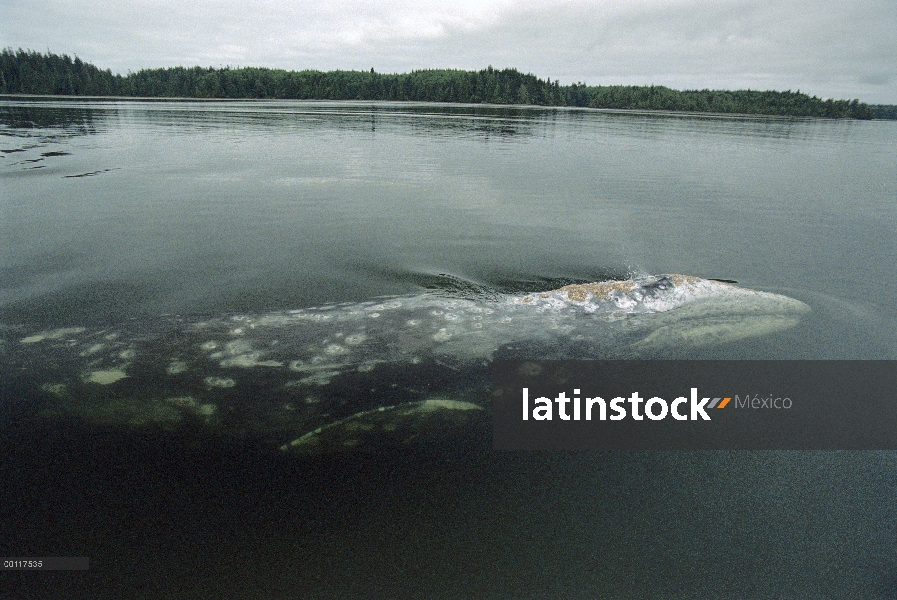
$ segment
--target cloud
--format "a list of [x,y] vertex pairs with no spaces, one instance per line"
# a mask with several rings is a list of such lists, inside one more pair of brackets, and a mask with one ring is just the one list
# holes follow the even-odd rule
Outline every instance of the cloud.
[[[486,30],[467,35],[465,41],[454,46],[470,48],[468,62],[487,56],[493,63],[513,65],[568,82],[580,80],[590,83],[665,84],[680,88],[733,87],[800,89],[822,95],[853,96],[861,92],[874,93],[872,81],[892,80],[897,67],[897,17],[883,5],[829,2],[814,3],[812,12],[797,3],[766,3],[733,1],[651,3],[635,2],[606,9],[594,4],[530,9],[512,13]],[[894,102],[897,98],[893,87],[886,91]]]
[[510,66],[567,83],[582,81],[592,84],[663,84],[678,88],[730,88],[797,89],[826,97],[860,98],[875,102],[897,102],[897,12],[892,0],[821,1],[769,0],[576,0],[571,1],[503,0],[394,0],[294,1],[272,0],[199,0],[187,3],[164,0],[139,0],[126,3],[95,0],[0,0],[6,18],[0,28],[2,45],[73,54],[117,72],[157,66],[200,65],[263,66],[294,69],[376,69],[382,72],[400,72],[418,68],[443,67],[473,69]]

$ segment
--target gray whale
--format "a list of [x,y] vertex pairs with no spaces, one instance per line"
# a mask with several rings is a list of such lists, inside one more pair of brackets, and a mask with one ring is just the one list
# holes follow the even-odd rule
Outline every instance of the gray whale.
[[185,429],[204,434],[257,438],[288,451],[315,452],[370,446],[372,439],[427,440],[430,432],[489,418],[489,363],[496,358],[649,358],[666,348],[697,347],[774,334],[795,326],[810,307],[787,296],[747,289],[719,281],[679,275],[662,275],[567,286],[547,292],[464,299],[428,293],[295,310],[202,319],[171,317],[98,329],[75,327],[38,331],[4,327],[0,347],[4,363],[0,407],[6,419],[66,420],[106,427]]

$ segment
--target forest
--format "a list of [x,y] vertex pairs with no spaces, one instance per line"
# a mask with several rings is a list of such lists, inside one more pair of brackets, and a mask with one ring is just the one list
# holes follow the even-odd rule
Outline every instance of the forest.
[[897,107],[890,105],[869,105],[858,100],[824,100],[801,92],[700,90],[678,91],[662,86],[590,86],[580,83],[566,85],[509,68],[496,70],[491,66],[481,70],[426,69],[404,74],[384,74],[373,71],[290,71],[279,69],[245,67],[241,68],[183,67],[144,69],[122,76],[69,56],[7,48],[0,51],[0,94],[142,97],[155,98],[359,100],[423,101],[432,102],[513,104],[602,108],[866,119],[879,118],[897,119]]

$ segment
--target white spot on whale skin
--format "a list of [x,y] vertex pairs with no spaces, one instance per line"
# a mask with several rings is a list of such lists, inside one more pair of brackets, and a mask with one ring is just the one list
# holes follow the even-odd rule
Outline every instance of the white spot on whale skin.
[[239,355],[221,361],[220,366],[224,368],[234,367],[245,368],[249,368],[258,366],[273,367],[279,367],[283,366],[283,362],[273,360],[259,361],[261,354],[257,352]]
[[345,342],[350,345],[358,345],[362,343],[367,340],[367,336],[361,333],[350,335],[345,337]]
[[364,310],[370,311],[374,311],[393,310],[398,309],[403,307],[402,302],[398,301],[391,301],[372,305]]
[[429,399],[421,403],[419,408],[423,411],[429,411],[438,409],[459,410],[483,410],[482,407],[476,404],[468,402],[449,399]]
[[105,344],[95,344],[78,354],[82,357],[90,356],[99,352],[105,347]]
[[58,397],[65,398],[67,395],[67,386],[61,382],[57,384],[45,384],[41,386],[41,389]]
[[48,332],[44,332],[23,338],[18,341],[27,344],[40,342],[46,339],[60,339],[66,336],[79,334],[84,332],[87,328],[79,327],[75,327],[73,328],[64,328],[55,330]]
[[87,383],[94,383],[102,385],[109,385],[129,376],[124,371],[116,369],[112,369],[110,370],[103,370],[91,372],[82,379]]
[[258,361],[255,366],[276,367],[282,367],[284,363],[280,361],[272,360],[268,360],[264,361]]
[[329,355],[339,355],[348,354],[349,350],[346,348],[337,344],[329,344],[325,349],[325,353]]
[[119,353],[119,357],[123,360],[133,360],[136,356],[136,351],[132,349],[126,349]]
[[206,350],[207,351],[216,349],[218,346],[217,342],[213,341],[209,341],[204,343],[200,346],[202,350]]
[[332,378],[339,375],[341,371],[322,371],[310,376],[299,379],[299,382],[303,384],[310,384],[324,386],[329,384]]
[[301,360],[295,360],[291,362],[289,366],[290,370],[301,373],[309,372],[313,373],[323,371],[331,371],[337,373],[346,366],[338,363],[330,363],[324,362],[323,357],[315,357],[309,362],[305,362]]
[[446,328],[440,328],[438,332],[432,336],[435,341],[439,342],[443,342],[449,340],[452,336],[447,332]]
[[177,360],[173,360],[166,369],[166,373],[170,375],[176,375],[184,372],[187,370],[187,366],[185,362]]
[[236,382],[232,379],[228,378],[212,377],[208,377],[204,379],[205,385],[209,388],[217,387],[220,388],[230,388],[235,386]]
[[170,405],[206,418],[210,417],[217,412],[217,406],[214,404],[198,404],[194,398],[190,396],[182,396],[180,397],[173,397],[165,398],[163,402]]
[[234,355],[245,354],[251,352],[253,348],[252,344],[244,340],[237,340],[226,343],[226,350],[230,355]]

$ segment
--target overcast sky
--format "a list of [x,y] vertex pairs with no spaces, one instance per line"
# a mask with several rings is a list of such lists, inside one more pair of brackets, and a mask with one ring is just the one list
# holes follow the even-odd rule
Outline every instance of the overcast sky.
[[590,84],[658,84],[680,89],[710,88],[798,90],[820,96],[897,104],[897,0],[461,0],[145,0],[123,1],[85,0],[0,0],[0,46],[70,54],[116,72],[166,66],[260,66],[291,69],[371,69],[386,73],[425,68],[481,69],[490,64],[497,68],[512,67],[566,84],[581,81]]

